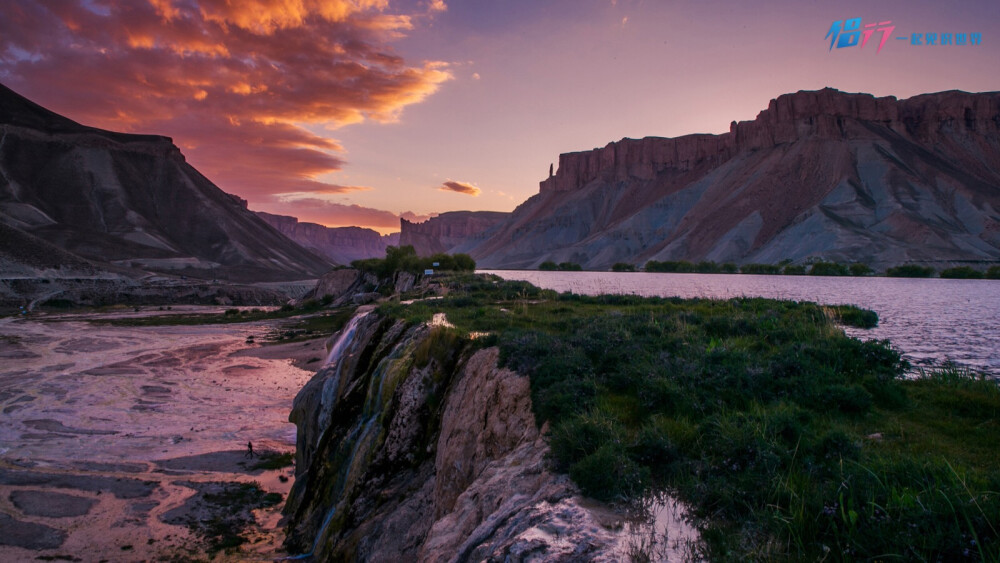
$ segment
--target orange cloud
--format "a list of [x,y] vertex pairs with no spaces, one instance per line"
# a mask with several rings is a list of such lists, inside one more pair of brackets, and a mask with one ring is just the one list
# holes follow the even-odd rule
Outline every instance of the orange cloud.
[[324,125],[333,128],[366,120],[394,121],[408,105],[419,103],[452,77],[446,64],[433,61],[409,63],[390,49],[387,43],[414,26],[409,14],[385,13],[388,0],[123,0],[40,2],[29,0],[6,0],[0,23],[0,75],[8,86],[51,109],[86,124],[109,129],[170,135],[184,150],[189,162],[221,187],[253,201],[270,201],[273,193],[343,193],[357,188],[322,183],[317,178],[343,168],[342,148],[336,141],[310,132],[305,125]]
[[450,191],[464,194],[472,196],[479,196],[481,193],[481,189],[473,185],[468,183],[448,180],[438,187],[438,189],[444,191]]

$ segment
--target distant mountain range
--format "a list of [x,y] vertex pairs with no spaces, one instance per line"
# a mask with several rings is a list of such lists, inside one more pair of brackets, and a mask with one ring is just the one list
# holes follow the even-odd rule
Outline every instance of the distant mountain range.
[[481,268],[535,268],[544,260],[577,262],[590,269],[606,269],[618,261],[641,265],[650,259],[751,263],[802,262],[812,259],[861,262],[878,267],[914,262],[930,264],[987,263],[1000,261],[1000,94],[949,91],[904,99],[845,93],[830,88],[779,96],[752,121],[731,123],[730,133],[689,135],[677,138],[624,139],[595,150],[560,155],[558,172],[540,183],[540,192],[520,205],[509,217],[460,239],[446,234],[448,217],[440,216],[437,226],[402,224],[401,241],[421,239],[424,247],[471,253]]
[[314,223],[301,222],[295,217],[271,214],[264,212],[255,213],[280,232],[302,246],[313,251],[337,264],[349,264],[354,260],[385,256],[385,247],[399,245],[400,233],[383,235],[371,229],[358,227],[328,227]]
[[116,133],[84,126],[47,110],[0,85],[0,220],[3,236],[0,240],[0,273],[29,277],[45,269],[50,276],[61,270],[66,276],[89,275],[99,272],[135,277],[149,271],[200,278],[236,281],[281,281],[317,278],[331,267],[330,261],[290,240],[246,207],[246,202],[218,188],[187,163],[179,150],[168,137]]

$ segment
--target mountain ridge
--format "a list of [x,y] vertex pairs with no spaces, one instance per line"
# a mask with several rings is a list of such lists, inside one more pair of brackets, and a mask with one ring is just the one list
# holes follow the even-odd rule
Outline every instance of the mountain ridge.
[[[291,241],[247,209],[245,200],[221,190],[188,163],[169,137],[111,132],[86,126],[54,113],[0,85],[0,220],[8,226],[52,244],[91,263],[118,270],[151,271],[209,279],[240,281],[274,281],[317,278],[330,267],[329,262]],[[12,256],[10,249],[0,248],[0,252]]]
[[560,154],[558,171],[540,183],[539,192],[522,204],[482,242],[466,248],[482,267],[533,268],[545,260],[578,262],[591,269],[604,269],[616,262],[642,263],[648,260],[703,260],[751,262],[805,261],[811,259],[862,261],[881,267],[905,262],[1000,261],[1000,94],[947,91],[904,99],[845,93],[828,88],[778,96],[753,121],[733,122],[728,133],[691,135],[675,138],[624,139],[593,150]]

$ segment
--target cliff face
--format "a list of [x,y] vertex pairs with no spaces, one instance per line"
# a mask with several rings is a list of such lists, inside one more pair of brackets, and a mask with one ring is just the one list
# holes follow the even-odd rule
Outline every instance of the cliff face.
[[327,258],[336,264],[348,264],[354,260],[385,257],[386,246],[398,244],[398,234],[382,235],[371,229],[356,227],[345,227],[333,228],[313,223],[299,222],[296,217],[277,215],[256,211],[257,215],[284,235],[301,245]]
[[475,212],[467,211],[443,213],[422,223],[416,223],[401,219],[400,245],[412,245],[420,256],[428,256],[438,253],[446,253],[465,252],[464,248],[472,246],[484,240],[492,227],[508,217],[509,213],[484,211]]
[[887,265],[903,262],[997,261],[1000,255],[1000,93],[941,92],[900,100],[826,89],[779,96],[752,121],[732,123],[729,134],[623,140],[591,151],[560,155],[558,173],[541,182],[539,194],[522,204],[482,242],[469,249],[481,267],[534,267],[546,260],[578,262],[596,270],[620,261],[642,263],[649,259],[766,262],[813,257]]
[[601,559],[613,546],[614,534],[601,527],[590,512],[580,506],[568,478],[550,473],[545,462],[548,449],[534,421],[527,378],[497,366],[498,350],[491,348],[461,355],[448,340],[445,326],[408,325],[363,312],[353,319],[332,343],[330,359],[296,397],[290,419],[297,425],[296,480],[284,509],[289,517],[287,546],[294,553],[309,553],[317,560],[398,561],[456,561],[533,557],[541,559],[580,560]]
[[185,274],[193,277],[261,281],[317,278],[330,264],[289,240],[246,209],[246,202],[221,190],[186,163],[180,151],[167,137],[122,134],[86,127],[50,112],[0,85],[0,222],[77,256],[108,265]]

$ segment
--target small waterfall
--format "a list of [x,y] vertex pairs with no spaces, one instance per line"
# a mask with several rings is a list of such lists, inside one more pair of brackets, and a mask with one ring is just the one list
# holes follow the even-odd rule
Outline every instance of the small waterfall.
[[328,365],[337,359],[343,351],[352,341],[358,325],[362,319],[368,315],[368,312],[363,312],[352,317],[348,323],[341,331],[336,341],[331,348],[324,365]]

